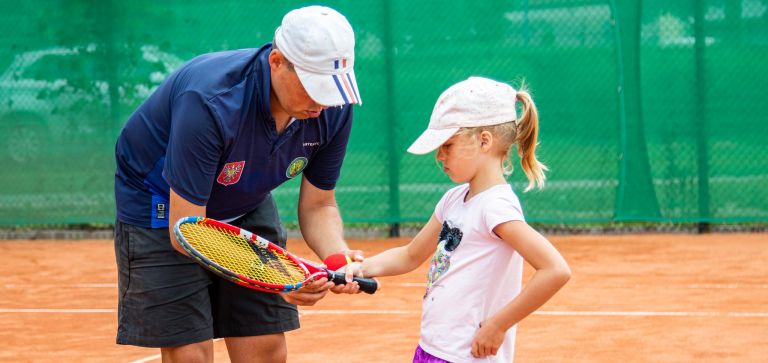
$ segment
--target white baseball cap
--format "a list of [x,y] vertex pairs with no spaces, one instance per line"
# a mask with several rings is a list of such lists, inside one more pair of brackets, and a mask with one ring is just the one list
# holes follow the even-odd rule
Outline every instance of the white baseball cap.
[[294,66],[299,79],[310,97],[316,102],[325,106],[336,106],[348,104],[362,104],[353,69],[355,40],[352,27],[344,16],[331,8],[320,6],[309,6],[290,11],[285,15],[280,26],[275,31],[275,45]]
[[414,154],[426,154],[436,149],[462,128],[467,127],[489,126],[516,121],[516,101],[517,91],[510,85],[481,77],[471,77],[450,87],[440,95],[433,109],[428,127],[413,143],[407,151]]

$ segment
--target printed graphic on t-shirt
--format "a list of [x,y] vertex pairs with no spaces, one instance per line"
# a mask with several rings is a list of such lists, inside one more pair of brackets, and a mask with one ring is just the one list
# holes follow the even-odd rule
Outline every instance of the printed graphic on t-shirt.
[[436,251],[431,261],[430,267],[427,278],[427,289],[425,293],[424,298],[428,296],[432,289],[436,280],[450,268],[450,260],[452,253],[458,246],[463,236],[463,232],[457,227],[451,227],[447,220],[442,226]]

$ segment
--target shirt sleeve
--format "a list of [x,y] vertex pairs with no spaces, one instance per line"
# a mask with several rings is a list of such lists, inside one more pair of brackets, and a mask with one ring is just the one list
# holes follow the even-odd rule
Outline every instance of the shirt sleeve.
[[503,223],[510,221],[524,221],[523,213],[518,198],[513,194],[509,195],[504,195],[499,197],[491,203],[486,204],[483,209],[483,217],[488,231],[492,232],[495,227]]
[[454,187],[443,194],[443,195],[436,205],[434,212],[436,218],[441,225],[444,221],[445,210],[447,201],[455,192],[456,188]]
[[337,122],[343,123],[339,130],[332,138],[313,158],[305,170],[304,174],[310,183],[316,187],[325,190],[331,190],[335,188],[341,169],[351,131],[353,114],[351,105],[341,112]]
[[218,166],[223,150],[223,142],[218,123],[203,99],[200,95],[194,92],[186,92],[179,96],[173,101],[171,127],[163,172],[164,179],[174,191],[186,200],[197,205],[206,205],[210,195]]

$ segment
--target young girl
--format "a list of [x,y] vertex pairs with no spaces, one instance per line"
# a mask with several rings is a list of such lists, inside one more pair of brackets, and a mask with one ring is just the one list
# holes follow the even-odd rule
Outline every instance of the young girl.
[[[569,280],[571,272],[564,259],[548,240],[525,223],[519,200],[504,177],[511,173],[510,156],[512,146],[516,144],[522,167],[529,181],[526,191],[535,186],[542,188],[546,167],[535,158],[538,129],[538,114],[531,97],[525,90],[517,91],[508,85],[484,78],[472,77],[447,89],[439,98],[434,108],[428,128],[407,151],[416,154],[424,154],[437,149],[436,157],[451,180],[462,184],[447,191],[437,205],[430,220],[409,244],[388,250],[367,259],[357,268],[357,274],[365,277],[396,275],[412,271],[432,255],[423,306],[420,341],[413,358],[413,362],[509,362],[513,361],[516,324],[546,302]],[[522,290],[523,258],[537,271]],[[516,117],[516,101],[521,101],[522,116]]]

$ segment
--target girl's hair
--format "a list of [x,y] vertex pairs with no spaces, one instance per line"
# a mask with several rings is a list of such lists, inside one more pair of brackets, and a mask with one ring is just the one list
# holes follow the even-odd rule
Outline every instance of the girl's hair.
[[543,188],[546,177],[544,173],[548,168],[537,160],[535,153],[537,145],[539,126],[538,112],[525,84],[523,83],[515,96],[521,104],[521,114],[517,120],[495,125],[459,129],[458,134],[465,134],[478,135],[484,131],[488,131],[496,137],[500,143],[499,150],[505,155],[502,163],[503,173],[506,177],[511,174],[513,170],[511,158],[513,147],[517,143],[517,150],[522,168],[529,181],[526,192],[534,187]]

